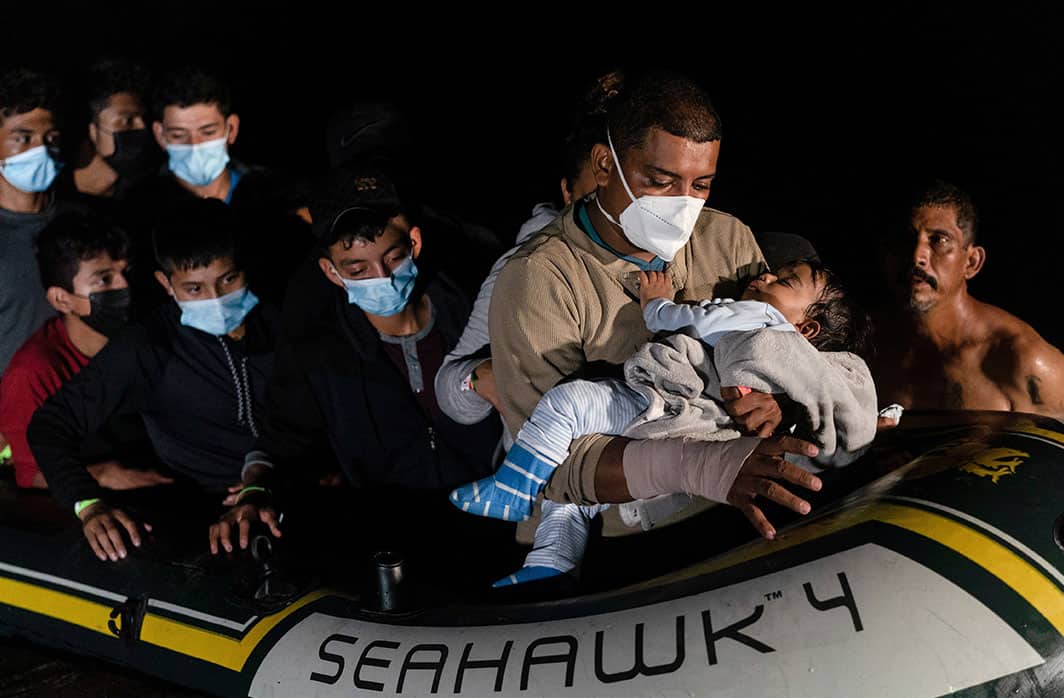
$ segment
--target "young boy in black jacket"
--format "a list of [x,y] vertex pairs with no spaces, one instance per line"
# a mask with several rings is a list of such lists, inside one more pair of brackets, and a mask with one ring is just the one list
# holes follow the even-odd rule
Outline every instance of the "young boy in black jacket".
[[298,273],[289,289],[284,316],[299,322],[280,349],[255,450],[249,451],[243,474],[244,489],[234,497],[236,504],[211,530],[211,551],[232,551],[234,532],[245,548],[251,522],[262,521],[278,536],[276,498],[269,492],[272,481],[309,479],[308,455],[317,444],[328,443],[345,480],[360,492],[347,493],[360,502],[362,522],[373,523],[378,542],[404,528],[429,536],[440,533],[452,518],[445,506],[447,488],[490,470],[500,426],[490,420],[463,426],[441,412],[434,397],[434,379],[445,355],[456,343],[469,313],[468,301],[444,276],[422,272],[423,234],[413,213],[403,208],[389,183],[380,175],[341,180],[348,188],[336,195],[334,205],[318,211],[319,248],[316,260]]
[[28,442],[56,498],[80,517],[86,538],[100,560],[125,558],[127,550],[123,532],[136,547],[141,544],[141,528],[151,529],[108,502],[115,496],[95,481],[77,456],[80,442],[116,414],[140,414],[158,459],[181,479],[220,499],[227,486],[239,480],[245,453],[254,445],[268,377],[272,372],[279,322],[277,312],[261,305],[246,284],[236,248],[237,232],[232,212],[220,200],[188,198],[165,217],[153,233],[159,271],[154,275],[174,302],[159,308],[144,323],[116,336],[82,371],[36,411],[28,430]]

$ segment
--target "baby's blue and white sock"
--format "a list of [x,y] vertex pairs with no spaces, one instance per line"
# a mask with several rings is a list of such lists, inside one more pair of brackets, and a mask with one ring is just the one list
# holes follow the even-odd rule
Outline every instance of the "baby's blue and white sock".
[[553,461],[517,442],[512,446],[503,463],[495,474],[456,489],[451,492],[450,498],[453,503],[464,511],[478,515],[510,521],[520,521],[530,517],[535,499],[542,490],[561,460]]
[[646,406],[646,400],[622,381],[613,380],[595,381],[576,380],[555,386],[546,393],[520,431],[503,464],[495,474],[456,489],[450,495],[451,502],[464,511],[478,515],[512,521],[526,520],[531,514],[534,502],[559,464],[567,458],[573,439],[589,434],[619,434]]
[[495,582],[492,586],[498,588],[553,577],[577,569],[584,556],[592,518],[608,508],[608,504],[589,505],[561,504],[544,499],[541,505],[541,519],[534,536],[533,548],[527,556],[523,568]]

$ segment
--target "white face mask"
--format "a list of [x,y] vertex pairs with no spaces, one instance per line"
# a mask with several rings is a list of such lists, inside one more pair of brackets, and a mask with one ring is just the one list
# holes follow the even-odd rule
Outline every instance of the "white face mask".
[[619,223],[602,206],[596,196],[596,202],[600,210],[608,220],[621,228],[626,238],[637,248],[654,254],[665,261],[672,261],[676,253],[688,242],[701,211],[705,204],[705,199],[687,196],[656,196],[644,195],[636,198],[625,179],[621,166],[608,131],[607,137],[618,174],[631,202],[620,215]]

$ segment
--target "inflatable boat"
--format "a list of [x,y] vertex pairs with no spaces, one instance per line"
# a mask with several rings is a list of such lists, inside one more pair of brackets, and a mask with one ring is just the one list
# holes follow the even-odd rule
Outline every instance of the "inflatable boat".
[[[28,500],[5,489],[0,537],[0,630],[9,635],[95,657],[219,696],[461,695],[468,696],[815,696],[1064,695],[1064,424],[1022,413],[907,413],[900,428],[883,433],[872,449],[822,493],[812,514],[783,527],[775,541],[752,541],[698,560],[711,534],[695,537],[679,524],[614,543],[623,554],[598,562],[619,565],[636,561],[625,545],[647,557],[671,547],[645,544],[681,535],[692,557],[656,568],[648,579],[619,576],[624,585],[545,601],[471,601],[440,596],[423,603],[389,603],[402,578],[375,595],[272,573],[267,538],[253,540],[253,565],[238,572],[200,556],[134,557],[116,564],[100,563],[89,552],[75,523],[44,498]],[[728,507],[718,507],[696,517],[702,531],[712,532]]]

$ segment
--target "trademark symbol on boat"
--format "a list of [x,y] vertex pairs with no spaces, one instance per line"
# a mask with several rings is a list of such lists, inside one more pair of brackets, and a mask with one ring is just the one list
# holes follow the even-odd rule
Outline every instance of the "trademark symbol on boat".
[[764,594],[765,600],[768,601],[780,599],[783,597],[782,591],[777,590],[769,593]]

